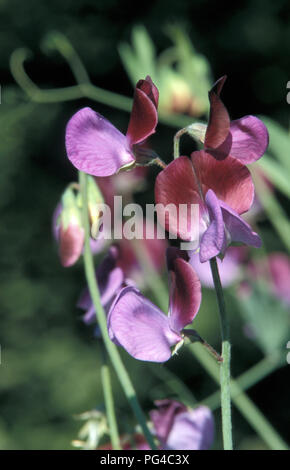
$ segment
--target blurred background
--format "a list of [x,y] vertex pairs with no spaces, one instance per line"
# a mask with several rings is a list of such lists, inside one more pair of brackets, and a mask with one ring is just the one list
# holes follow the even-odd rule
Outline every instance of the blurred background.
[[[74,416],[94,408],[103,409],[98,343],[91,328],[84,325],[76,303],[85,284],[82,261],[68,269],[61,267],[51,228],[52,214],[66,185],[77,178],[76,172],[66,157],[64,143],[65,125],[73,113],[81,107],[89,105],[112,121],[120,130],[125,131],[128,121],[128,103],[109,97],[108,102],[102,93],[96,91],[96,101],[89,97],[70,98],[69,93],[60,91],[55,95],[39,94],[27,76],[42,89],[56,89],[77,84],[71,68],[83,73],[75,59],[77,53],[94,85],[127,97],[132,97],[134,83],[149,73],[159,86],[161,99],[158,131],[151,141],[153,147],[167,163],[172,159],[172,140],[177,129],[198,118],[205,121],[208,110],[207,90],[218,77],[228,74],[222,97],[233,119],[249,114],[259,115],[269,127],[271,143],[264,163],[254,168],[260,192],[250,221],[264,240],[263,250],[253,253],[247,250],[239,260],[237,272],[231,275],[226,294],[231,323],[233,350],[232,370],[234,378],[266,358],[270,367],[253,382],[247,393],[283,438],[290,441],[289,370],[286,343],[290,341],[289,314],[290,269],[289,264],[289,188],[290,166],[289,105],[286,100],[287,83],[290,79],[289,60],[290,29],[289,2],[285,0],[245,0],[232,4],[230,9],[222,2],[191,0],[146,2],[141,5],[126,1],[67,0],[62,2],[37,0],[0,0],[1,29],[0,36],[0,73],[1,95],[0,120],[0,235],[1,257],[0,286],[0,333],[1,353],[0,380],[0,449],[72,449],[71,441],[77,438],[81,424]],[[189,389],[181,391],[188,401],[199,402],[217,390],[217,386],[184,347],[182,352],[167,364],[149,366],[134,360],[121,351],[145,411],[152,409],[154,399],[178,396],[179,377]],[[195,327],[204,338],[219,349],[219,328],[214,292],[204,286],[204,300]],[[234,406],[233,416],[235,445],[241,449],[263,449],[269,447]],[[122,433],[131,431],[136,424],[116,377],[112,374],[119,426]],[[139,203],[153,202],[154,178],[159,170],[150,170],[143,188],[135,197]],[[222,448],[219,406],[212,401],[216,422],[215,448]],[[182,149],[188,153],[196,148],[194,142],[185,137]],[[274,253],[280,259],[272,269],[271,258]],[[26,76],[21,65],[24,57]]]

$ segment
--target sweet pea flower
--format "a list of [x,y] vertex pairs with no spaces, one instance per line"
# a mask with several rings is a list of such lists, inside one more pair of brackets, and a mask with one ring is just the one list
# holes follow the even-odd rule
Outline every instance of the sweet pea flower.
[[[159,440],[159,450],[207,450],[211,447],[214,437],[214,421],[212,413],[208,407],[204,406],[200,406],[194,409],[187,408],[182,403],[169,399],[155,401],[156,408],[150,412],[150,417],[152,424],[152,434]],[[135,433],[133,436],[127,435],[121,436],[121,445],[123,450],[151,450],[143,435]],[[111,442],[97,448],[99,450],[112,450]]]
[[182,330],[185,326],[191,324],[199,309],[201,298],[201,289],[199,280],[194,270],[186,260],[188,255],[175,248],[167,248],[167,262],[169,274],[169,313],[167,317],[160,309],[147,299],[133,286],[126,287],[120,291],[112,305],[108,315],[108,329],[111,340],[120,345],[133,357],[140,360],[154,362],[165,362],[172,356],[171,347],[176,345],[182,341],[184,337]]
[[[119,254],[117,246],[111,246],[108,253],[96,270],[96,278],[100,294],[101,303],[107,313],[108,312],[113,300],[121,289],[130,282],[125,279],[123,271],[117,264]],[[86,287],[79,300],[77,306],[86,311],[83,320],[86,324],[93,324],[96,320],[96,314],[94,306],[88,289]]]
[[[207,261],[220,254],[224,255],[227,247],[232,242],[239,242],[256,247],[261,247],[261,239],[240,216],[244,212],[248,211],[252,204],[254,195],[254,188],[251,176],[247,168],[231,156],[222,161],[218,161],[205,151],[199,151],[191,153],[191,159],[182,156],[172,162],[158,174],[155,185],[155,202],[160,205],[159,222],[165,225],[166,230],[170,230],[175,235],[186,241],[193,241],[193,223],[199,226],[199,238],[198,242],[200,249],[199,254],[201,263]],[[199,206],[199,219],[190,220],[187,214],[191,214],[191,208],[193,204]],[[176,207],[176,214],[172,210],[168,217],[164,217],[168,214],[166,207],[169,203]],[[180,204],[187,205],[187,212],[178,210]]]
[[154,133],[158,120],[157,110],[158,102],[158,90],[148,75],[145,80],[140,80],[136,85],[131,115],[126,135],[123,134],[106,119],[101,115],[88,107],[79,110],[70,120],[67,125],[66,132],[66,148],[68,157],[72,163],[77,169],[94,176],[106,177],[117,173],[122,169],[132,168],[139,159],[143,159],[142,145],[147,138]]
[[215,83],[209,93],[210,109],[209,121],[204,135],[201,139],[204,143],[204,149],[218,160],[223,160],[229,155],[244,164],[249,164],[254,162],[260,158],[265,152],[268,146],[269,141],[269,137],[267,129],[263,122],[255,116],[248,115],[236,120],[231,121],[227,110],[220,98],[220,94],[227,76],[224,76]]
[[161,445],[162,450],[206,450],[210,448],[213,442],[214,434],[214,423],[213,416],[209,408],[204,406],[200,406],[194,409],[190,409],[181,403],[174,400],[165,399],[154,402],[158,409],[151,411],[150,416],[157,437]]

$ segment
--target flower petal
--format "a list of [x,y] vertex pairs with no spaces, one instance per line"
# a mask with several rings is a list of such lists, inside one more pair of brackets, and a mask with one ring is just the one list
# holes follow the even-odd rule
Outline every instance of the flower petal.
[[[205,208],[200,195],[194,173],[192,164],[189,158],[182,156],[172,162],[163,170],[157,175],[155,186],[155,196],[156,204],[160,204],[158,211],[158,220],[161,225],[172,234],[179,237],[184,240],[191,240],[191,217],[187,217],[191,212],[191,204],[199,204],[200,214]],[[188,210],[183,212],[178,210],[180,204],[184,204]],[[168,206],[168,210],[173,209],[168,212],[165,207]],[[197,222],[193,220],[192,223]],[[169,205],[172,205],[171,209]]]
[[222,212],[219,201],[215,194],[212,190],[209,190],[206,195],[206,202],[210,219],[210,223],[209,227],[202,236],[200,246],[200,260],[202,263],[209,260],[214,257],[223,252],[226,247],[226,237],[223,218]]
[[158,90],[148,75],[145,80],[139,80],[135,89],[134,99],[128,129],[126,134],[131,146],[139,143],[143,141],[152,134],[154,133],[158,122],[157,105],[158,107]]
[[187,325],[191,324],[199,309],[201,301],[201,288],[199,279],[196,273],[190,264],[183,258],[188,256],[185,253],[176,248],[172,247],[167,249],[167,259],[170,283],[169,319],[170,326],[174,331],[179,332]]
[[213,442],[214,436],[214,422],[212,413],[209,408],[200,405],[197,409],[189,410],[177,414],[175,418],[170,432],[167,438],[165,450],[206,450],[210,448]]
[[[107,255],[99,266],[96,271],[96,277],[100,293],[102,306],[109,308],[110,303],[120,290],[124,281],[124,274],[121,268],[116,266],[118,255],[118,248],[112,245]],[[77,305],[80,308],[87,311],[84,318],[85,323],[90,323],[96,321],[95,310],[88,289],[85,289],[80,298]]]
[[176,400],[168,399],[163,400],[157,400],[153,403],[156,405],[157,409],[152,410],[150,413],[150,418],[152,422],[157,436],[160,442],[163,444],[165,443],[173,425],[174,420],[177,414],[186,411],[186,406]]
[[170,347],[178,343],[182,338],[170,329],[169,324],[168,317],[152,303],[140,294],[140,292],[133,287],[129,286],[124,288],[119,294],[111,308],[108,317],[108,328],[111,339],[121,345],[130,355],[139,360],[155,362],[164,362],[171,358],[171,354]]
[[68,157],[74,166],[79,170],[95,176],[109,176],[116,173],[123,167],[134,163],[135,159],[130,149],[126,137],[121,133],[107,120],[102,116],[91,109],[87,107],[80,110],[71,118],[67,125],[66,132],[66,148]]
[[234,210],[226,204],[220,201],[221,211],[222,209],[223,218],[226,228],[230,235],[231,241],[236,242],[240,242],[257,248],[261,247],[262,243],[261,239],[257,233],[253,232],[249,224],[242,219]]
[[229,115],[226,108],[221,100],[219,96],[226,77],[223,77],[217,81],[212,88],[209,93],[210,109],[209,121],[206,132],[204,144],[206,148],[214,149],[222,144],[226,139],[229,133],[230,127],[230,120]]
[[[254,187],[250,172],[247,168],[235,159],[229,156],[224,161],[218,161],[205,151],[196,151],[191,154],[191,157],[196,177],[200,184],[204,196],[210,188],[214,191],[218,199],[223,201],[240,214],[248,211],[252,204],[254,196]],[[188,182],[184,181],[184,186]],[[187,191],[187,187],[182,190]]]
[[269,140],[269,136],[267,128],[261,120],[254,116],[249,115],[237,120],[231,121],[230,130],[228,137],[224,143],[215,151],[211,153],[217,158],[223,158],[230,154],[233,157],[237,159],[244,164],[249,164],[254,162],[260,158],[265,152],[268,146]]

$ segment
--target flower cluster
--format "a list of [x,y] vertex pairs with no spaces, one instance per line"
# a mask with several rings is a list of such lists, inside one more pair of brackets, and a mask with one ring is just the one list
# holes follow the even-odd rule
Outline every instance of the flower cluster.
[[[245,165],[256,161],[265,153],[268,143],[268,133],[264,123],[254,116],[247,116],[231,121],[227,110],[220,97],[225,77],[217,81],[209,92],[210,111],[208,124],[194,124],[185,130],[203,144],[202,150],[193,151],[189,157],[176,155],[174,160],[166,166],[148,146],[148,139],[155,131],[157,124],[158,90],[148,75],[136,85],[132,109],[127,132],[123,134],[101,115],[88,108],[81,109],[69,121],[66,131],[66,146],[68,158],[77,169],[94,177],[93,192],[100,187],[104,198],[112,209],[115,195],[125,192],[128,200],[138,184],[144,181],[144,169],[138,168],[158,161],[162,168],[155,181],[155,201],[159,208],[158,214],[159,221],[167,231],[184,242],[194,242],[198,249],[185,251],[169,246],[167,241],[159,240],[156,232],[152,241],[144,237],[138,249],[128,239],[112,243],[108,253],[96,270],[96,279],[100,292],[101,302],[106,313],[109,337],[117,345],[123,347],[134,359],[160,363],[168,361],[184,342],[185,338],[193,334],[201,340],[197,333],[185,327],[191,325],[199,310],[201,302],[201,284],[197,271],[206,278],[206,270],[202,270],[209,260],[219,256],[219,264],[234,269],[242,255],[232,243],[261,247],[261,238],[241,216],[250,210],[254,200],[254,186],[250,172]],[[189,410],[179,403],[167,400],[156,403],[158,408],[150,413],[154,431],[162,449],[207,449],[212,441],[213,430],[212,417],[205,407]],[[83,201],[74,201],[71,191],[70,198],[63,198],[54,218],[54,233],[60,244],[60,253],[62,264],[67,267],[76,261],[83,249],[84,231],[81,220],[77,214]],[[167,315],[141,293],[139,249],[148,257],[154,269],[160,269],[166,256],[169,290],[169,304]],[[89,291],[85,290],[77,305],[85,311],[83,319],[88,324],[95,322],[95,309]],[[99,214],[93,203],[90,212],[93,239],[97,225],[99,231]],[[193,205],[198,207],[198,214],[188,218]],[[140,218],[141,233],[145,234],[145,222]],[[147,448],[141,439],[136,448]],[[73,201],[74,211],[65,207]],[[222,263],[228,249],[230,256]],[[177,209],[169,214],[168,206]],[[188,211],[181,211],[180,207],[187,207]],[[225,278],[225,283],[231,282]]]

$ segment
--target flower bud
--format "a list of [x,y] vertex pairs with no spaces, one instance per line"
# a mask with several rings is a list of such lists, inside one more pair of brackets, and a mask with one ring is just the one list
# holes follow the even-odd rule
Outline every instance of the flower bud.
[[88,208],[91,225],[91,235],[93,239],[97,239],[99,232],[100,217],[102,213],[102,206],[104,203],[104,199],[102,194],[99,188],[97,183],[93,177],[88,176],[87,181],[88,203]]
[[59,252],[61,263],[64,267],[72,266],[78,259],[82,253],[84,242],[84,230],[81,219],[81,213],[77,202],[77,198],[74,193],[72,188],[68,187],[65,191],[62,197],[61,204],[56,208],[54,219],[54,230],[55,236],[59,244]]

